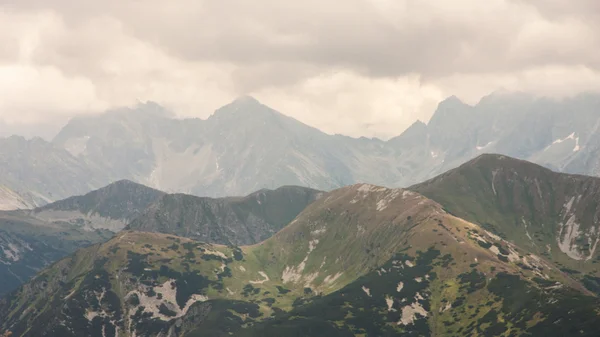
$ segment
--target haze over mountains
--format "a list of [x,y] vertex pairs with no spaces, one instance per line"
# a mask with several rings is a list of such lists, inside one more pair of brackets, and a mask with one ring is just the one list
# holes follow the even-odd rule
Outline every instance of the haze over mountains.
[[559,171],[596,175],[600,173],[600,159],[593,154],[600,149],[600,95],[586,94],[558,101],[521,94],[499,92],[483,98],[476,106],[468,106],[453,96],[442,102],[428,124],[416,122],[399,136],[386,141],[326,134],[267,107],[250,97],[243,97],[219,109],[209,119],[176,119],[165,109],[154,103],[141,104],[134,108],[116,109],[100,115],[73,118],[50,143],[38,138],[28,140],[16,136],[0,139],[0,184],[5,192],[1,194],[3,208],[16,208],[22,205],[40,205],[73,195],[82,194],[121,179],[128,179],[168,192],[179,192],[202,196],[218,196],[245,195],[262,188],[274,188],[285,185],[297,185],[327,190],[359,182],[366,182],[390,187],[409,186],[455,167],[482,153],[499,153],[532,161]]

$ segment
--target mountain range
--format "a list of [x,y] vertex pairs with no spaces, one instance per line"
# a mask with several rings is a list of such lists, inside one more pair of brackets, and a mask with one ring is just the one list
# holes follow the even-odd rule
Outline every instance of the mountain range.
[[[437,177],[403,190],[359,183],[324,193],[285,188],[276,198],[263,197],[264,190],[243,198],[234,198],[230,207],[261,214],[278,226],[289,221],[283,228],[262,242],[250,244],[200,242],[196,227],[201,222],[187,214],[216,214],[201,198],[164,195],[142,212],[143,221],[135,221],[109,240],[81,249],[43,270],[32,280],[0,300],[0,332],[10,331],[17,336],[399,336],[596,336],[600,328],[598,289],[598,226],[596,194],[600,193],[600,178],[552,172],[544,167],[501,155],[483,155]],[[276,210],[291,192],[293,204],[305,202],[296,217],[285,212],[276,216],[257,206],[270,200],[278,202]],[[207,222],[208,229],[228,225]],[[249,198],[246,208],[235,204]],[[150,228],[139,228],[149,221]],[[170,206],[174,202],[184,206]]]
[[322,193],[308,188],[289,186],[273,190],[262,190],[245,197],[215,199],[181,195],[171,195],[130,181],[122,180],[81,196],[75,196],[30,210],[0,211],[0,277],[3,281],[0,285],[0,296],[22,284],[46,266],[81,248],[110,239],[114,234],[126,227],[140,231],[155,232],[171,232],[208,242],[222,244],[254,244],[268,238],[288,223],[309,204],[318,198]]
[[484,98],[472,107],[453,96],[441,102],[428,124],[418,121],[398,136],[388,140],[329,135],[269,108],[251,97],[242,97],[219,109],[207,119],[178,119],[158,104],[150,102],[131,108],[115,109],[102,114],[74,117],[50,143],[36,137],[28,140],[17,136],[0,139],[0,192],[0,204],[4,208],[18,208],[38,206],[74,195],[80,195],[118,180],[127,179],[167,192],[213,197],[246,195],[260,189],[291,185],[305,186],[325,191],[360,182],[393,187],[406,187],[433,177],[457,166],[483,153],[497,153],[534,162],[556,171],[592,175],[600,175],[600,162],[595,154],[600,148],[600,95],[584,94],[559,101],[522,94],[498,92]]

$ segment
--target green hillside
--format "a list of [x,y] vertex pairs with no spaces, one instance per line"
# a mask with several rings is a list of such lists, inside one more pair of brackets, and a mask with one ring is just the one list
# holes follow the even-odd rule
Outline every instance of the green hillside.
[[499,155],[483,155],[457,168],[421,184],[415,185],[411,189],[437,201],[453,214],[478,224],[492,232],[526,249],[552,261],[566,273],[582,280],[588,288],[596,292],[600,292],[600,253],[597,248],[600,238],[600,178],[557,173],[531,163]]
[[328,193],[309,206],[289,225],[270,239],[256,245],[239,247],[207,244],[168,234],[124,231],[106,243],[86,248],[46,269],[30,282],[0,302],[0,327],[19,336],[397,336],[528,336],[532,335],[565,336],[577,331],[579,336],[593,336],[600,327],[597,298],[549,262],[471,223],[446,213],[439,204],[413,192],[362,184],[347,187]]

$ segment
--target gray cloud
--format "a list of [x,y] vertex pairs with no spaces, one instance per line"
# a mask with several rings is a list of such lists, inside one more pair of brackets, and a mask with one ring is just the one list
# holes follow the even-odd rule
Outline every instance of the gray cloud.
[[[388,137],[399,132],[417,118],[428,120],[434,102],[452,93],[472,102],[498,87],[561,96],[595,88],[600,74],[600,38],[598,2],[593,0],[572,1],[476,0],[440,1],[432,0],[369,0],[284,2],[273,0],[253,2],[235,0],[207,1],[182,0],[174,1],[145,0],[141,1],[0,0],[0,12],[7,19],[0,21],[0,31],[17,30],[17,34],[0,34],[0,63],[34,69],[53,69],[53,75],[38,75],[40,83],[61,83],[62,87],[90,85],[88,90],[66,108],[59,104],[49,110],[64,110],[63,115],[130,103],[138,98],[158,101],[185,115],[207,116],[213,109],[240,94],[253,94],[282,111],[330,132]],[[23,103],[17,100],[0,106],[0,118],[24,107]],[[56,102],[47,102],[39,107],[26,106],[29,111],[41,111]],[[554,78],[569,85],[549,85],[548,78]],[[30,119],[43,118],[39,113],[30,112]],[[346,116],[349,122],[339,123],[340,115]]]

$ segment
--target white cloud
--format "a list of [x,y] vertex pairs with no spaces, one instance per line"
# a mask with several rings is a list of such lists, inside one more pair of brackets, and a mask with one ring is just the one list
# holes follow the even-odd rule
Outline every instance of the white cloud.
[[211,1],[134,1],[0,0],[0,119],[14,123],[41,123],[110,107],[134,104],[137,99],[157,101],[183,116],[206,117],[215,109],[242,94],[252,94],[277,110],[331,133],[388,137],[399,133],[416,119],[428,120],[439,100],[453,94],[471,103],[499,87],[561,97],[588,90],[598,90],[600,63],[600,36],[597,1],[583,0],[575,5],[568,1],[476,0],[443,1],[437,0],[352,0],[348,2],[311,0],[294,3],[268,0],[259,3],[237,0]]
[[279,88],[268,88],[258,92],[256,96],[266,104],[275,107],[284,107],[287,114],[311,125],[320,125],[323,130],[329,133],[339,133],[342,129],[344,134],[353,136],[376,135],[385,138],[397,135],[417,119],[428,119],[439,101],[444,98],[444,94],[433,85],[422,85],[417,75],[404,76],[396,79],[378,78],[373,79],[361,76],[355,73],[339,71],[309,78],[291,87]]

